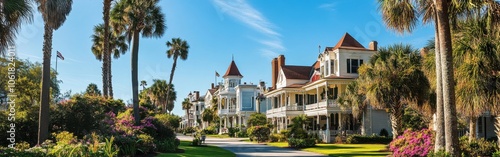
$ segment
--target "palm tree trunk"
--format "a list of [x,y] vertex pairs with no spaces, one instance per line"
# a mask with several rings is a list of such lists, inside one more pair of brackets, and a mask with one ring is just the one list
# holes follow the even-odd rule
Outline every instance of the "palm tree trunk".
[[449,19],[448,8],[449,2],[446,0],[436,0],[437,17],[438,23],[438,28],[440,43],[441,67],[442,76],[443,100],[444,119],[445,129],[445,146],[446,152],[450,153],[451,156],[458,156],[458,140],[456,112],[455,97],[454,84],[453,63],[452,48],[450,28]]
[[469,142],[473,142],[471,141],[476,138],[476,132],[477,118],[475,117],[469,117]]
[[[442,90],[442,82],[441,63],[439,39],[439,33],[436,28],[435,30],[435,48],[436,80],[436,112],[435,129],[436,133],[435,146],[435,152],[437,152],[445,147],[444,124],[443,95]],[[437,29],[437,22],[435,22],[435,25]]]
[[[175,70],[177,62],[177,60],[178,56],[174,55],[173,58],[174,61],[173,64],[171,71],[171,72],[168,85],[169,88],[167,88],[167,93],[166,97],[167,101],[168,102],[170,98],[169,95],[170,97],[170,87],[172,83]],[[166,111],[166,103],[165,106],[164,111]]]
[[402,123],[403,111],[399,108],[401,107],[397,107],[393,108],[390,114],[390,118],[393,135],[393,139],[395,139],[404,131],[400,130],[402,129]]
[[132,82],[133,102],[133,107],[135,122],[136,126],[140,124],[139,110],[138,89],[138,57],[139,37],[139,31],[135,30],[134,29],[133,36],[132,48],[131,57],[131,66],[132,72],[131,70]]
[[112,73],[111,69],[112,63],[111,58],[111,54],[110,53],[108,59],[109,59],[107,71],[108,71],[108,87],[109,85],[108,92],[108,98],[109,98],[113,99],[113,95],[112,80]]
[[104,30],[104,41],[103,56],[104,54],[103,61],[103,94],[106,98],[111,95],[112,95],[110,91],[111,87],[110,82],[111,84],[111,78],[110,65],[111,59],[110,61],[109,41],[109,34],[110,36],[109,29],[109,15],[111,3],[111,0],[104,0],[103,5],[103,10]]
[[495,131],[497,138],[497,145],[499,148],[500,150],[500,115],[497,115],[495,118],[495,124],[494,122],[495,127]]
[[108,88],[107,82],[108,84],[107,77],[108,79],[107,65],[108,67],[106,59],[105,54],[103,54],[103,58],[102,63],[103,61],[102,70],[102,79],[103,87],[102,85],[103,90],[101,91],[103,91],[102,96],[106,98],[108,97],[108,90],[107,86]]
[[49,114],[50,108],[49,104],[50,100],[50,89],[51,81],[50,74],[51,66],[50,68],[51,59],[52,41],[53,29],[45,23],[44,27],[45,31],[44,32],[43,57],[42,83],[41,94],[41,103],[39,113],[39,117],[38,140],[38,145],[42,144],[48,137],[49,133]]

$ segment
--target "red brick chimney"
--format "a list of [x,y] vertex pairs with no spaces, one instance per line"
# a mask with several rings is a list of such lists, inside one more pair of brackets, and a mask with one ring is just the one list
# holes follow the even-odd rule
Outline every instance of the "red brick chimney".
[[278,70],[278,63],[277,58],[273,58],[272,63],[271,61],[272,69],[272,89],[275,89],[276,87],[277,78]]
[[378,43],[377,41],[373,41],[369,43],[369,49],[375,51],[377,51],[377,47]]
[[278,59],[278,72],[281,68],[281,67],[285,65],[285,59],[284,55],[279,55],[277,61]]
[[214,89],[214,83],[211,83],[211,88],[209,89]]

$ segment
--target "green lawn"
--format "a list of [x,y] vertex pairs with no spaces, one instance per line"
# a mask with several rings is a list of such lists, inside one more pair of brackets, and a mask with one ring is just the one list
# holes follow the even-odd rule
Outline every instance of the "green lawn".
[[190,146],[191,142],[189,141],[181,141],[181,143],[179,147],[180,149],[184,149],[186,151],[183,153],[166,153],[160,154],[156,157],[204,157],[208,156],[227,157],[233,157],[237,156],[233,153],[227,150],[214,146],[197,146],[199,147]]
[[[314,152],[327,155],[334,157],[365,157],[363,156],[378,157],[376,156],[382,157],[386,156],[390,154],[390,152],[381,151],[385,149],[386,149],[386,145],[380,144],[317,144],[317,146],[315,147],[302,149],[302,150],[312,152]],[[279,147],[288,147],[288,144],[285,142],[275,142],[273,143],[268,143],[267,145]]]
[[206,136],[206,137],[221,138],[230,138],[228,134],[224,134],[220,135],[216,134],[212,135],[213,134],[209,134],[207,135]]

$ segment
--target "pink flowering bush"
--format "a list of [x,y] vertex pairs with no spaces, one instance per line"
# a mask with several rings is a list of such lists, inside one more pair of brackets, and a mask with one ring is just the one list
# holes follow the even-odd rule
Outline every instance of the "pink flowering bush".
[[150,116],[148,116],[141,120],[140,125],[135,126],[134,124],[135,120],[132,114],[131,113],[133,112],[126,112],[119,113],[118,116],[112,112],[107,113],[105,119],[103,120],[104,124],[104,128],[106,129],[109,134],[115,135],[119,135],[130,136],[148,132],[150,132],[146,130],[156,130],[155,124],[154,126],[152,122],[153,122],[154,118]]
[[399,136],[390,143],[390,148],[389,148],[393,153],[394,156],[420,157],[426,156],[433,150],[434,146],[434,134],[432,130],[428,129],[424,129],[416,131],[408,130],[407,130],[401,135]]

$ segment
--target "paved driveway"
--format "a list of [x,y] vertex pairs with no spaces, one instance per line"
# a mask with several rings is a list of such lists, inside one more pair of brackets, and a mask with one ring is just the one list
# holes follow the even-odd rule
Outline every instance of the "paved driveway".
[[[253,156],[260,157],[268,156],[270,157],[274,156],[287,157],[326,157],[325,155],[314,153],[296,150],[292,149],[275,147],[266,145],[240,141],[243,139],[233,138],[211,138],[207,137],[206,142],[204,142],[208,145],[212,145],[220,147],[235,153],[237,157],[255,157]],[[189,136],[179,135],[176,136],[181,140],[192,140],[192,137]],[[217,156],[214,154],[210,154],[212,155],[207,154],[207,156]]]

